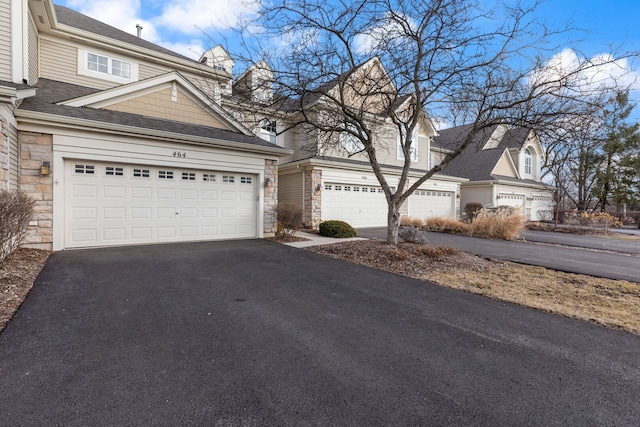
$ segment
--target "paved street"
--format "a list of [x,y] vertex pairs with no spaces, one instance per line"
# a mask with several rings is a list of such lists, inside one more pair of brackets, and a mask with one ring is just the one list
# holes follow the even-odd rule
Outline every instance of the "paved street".
[[[540,266],[555,270],[621,280],[640,282],[640,256],[632,254],[596,251],[591,248],[583,248],[567,246],[559,246],[561,238],[566,238],[575,243],[576,238],[559,233],[554,233],[555,244],[545,244],[517,241],[510,241],[494,240],[442,233],[424,232],[429,243],[436,246],[450,246],[479,256]],[[370,238],[386,239],[386,228],[379,228],[357,229],[358,236]],[[607,244],[609,250],[615,247],[615,242]],[[584,240],[585,245],[595,243],[590,240]],[[624,251],[630,250],[625,246]],[[632,246],[639,243],[633,242]]]
[[614,252],[640,255],[640,238],[636,240],[619,239],[584,235],[576,235],[564,233],[560,233],[540,231],[526,231],[520,234],[525,241],[532,242],[546,243],[583,248],[587,248]]
[[254,240],[54,252],[22,308],[0,335],[0,424],[13,426],[164,425],[261,426],[271,425],[402,426],[460,426],[464,425],[531,426],[640,425],[640,337],[359,266],[271,242]]

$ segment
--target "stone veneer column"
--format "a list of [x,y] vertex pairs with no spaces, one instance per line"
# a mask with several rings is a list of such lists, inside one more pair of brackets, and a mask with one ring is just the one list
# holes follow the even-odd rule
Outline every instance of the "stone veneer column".
[[264,196],[263,229],[264,237],[270,237],[274,236],[277,230],[277,218],[276,209],[278,201],[278,176],[277,161],[273,160],[265,160],[265,170],[264,177],[265,181],[264,190]]
[[9,125],[6,119],[0,116],[0,190],[7,190],[9,187]]
[[26,132],[19,132],[20,152],[20,174],[19,179],[20,189],[35,200],[34,217],[30,224],[23,246],[52,250],[52,246],[53,178],[53,173],[63,173],[63,171],[54,171],[52,167],[49,175],[41,175],[42,162],[47,161],[52,164],[53,157],[52,144],[52,135]]
[[303,216],[303,222],[305,226],[315,229],[317,229],[321,221],[321,198],[322,190],[321,186],[322,180],[322,170],[308,170],[303,173],[305,174],[304,181],[304,200],[305,200]]

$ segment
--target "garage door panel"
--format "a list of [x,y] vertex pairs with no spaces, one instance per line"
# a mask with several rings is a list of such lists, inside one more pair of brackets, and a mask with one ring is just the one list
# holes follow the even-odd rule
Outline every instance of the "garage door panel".
[[117,241],[122,240],[126,238],[126,229],[124,228],[114,228],[110,229],[103,229],[103,239],[106,240],[113,240]]
[[83,197],[90,198],[95,198],[98,193],[97,187],[94,185],[85,185],[75,184],[72,188],[73,197],[77,197],[79,198]]
[[64,222],[65,247],[80,247],[161,242],[188,241],[223,238],[257,237],[257,178],[249,176],[225,173],[225,181],[216,182],[215,177],[223,174],[207,171],[146,167],[122,164],[116,165],[96,162],[68,161],[65,166],[65,182],[66,192]]
[[131,197],[134,199],[151,199],[152,197],[152,188],[150,187],[132,187],[131,190]]
[[386,218],[387,212],[385,194],[377,191],[379,187],[369,186],[360,186],[341,183],[328,182],[324,184],[324,189],[322,195],[322,220],[343,220],[355,227],[376,226],[381,226],[386,225]]
[[118,219],[122,220],[126,219],[126,208],[124,207],[107,207],[103,209],[103,218],[106,219]]
[[438,191],[430,189],[418,189],[409,197],[408,216],[422,219],[434,217],[454,218],[454,192]]

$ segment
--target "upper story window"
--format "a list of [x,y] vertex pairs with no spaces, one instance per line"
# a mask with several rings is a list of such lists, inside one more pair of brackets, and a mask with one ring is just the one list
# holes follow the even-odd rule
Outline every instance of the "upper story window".
[[260,122],[260,136],[262,139],[272,143],[273,144],[277,144],[277,123],[275,120],[265,119]]
[[[410,149],[411,155],[411,161],[418,161],[418,136],[417,129],[414,129],[411,139],[411,145]],[[397,150],[397,160],[405,160],[404,152],[401,143],[404,138],[402,133],[398,135]]]
[[528,148],[526,148],[524,154],[524,174],[530,176],[532,175],[533,169],[533,158],[532,151]]
[[95,51],[87,51],[79,48],[78,53],[78,74],[121,83],[128,83],[138,80],[138,65],[132,62],[127,61],[123,59],[114,57],[107,53]]
[[[340,132],[340,143],[342,147],[346,150],[348,154],[353,154],[364,150],[364,146],[361,140],[356,136],[349,132]],[[358,131],[353,126],[349,126],[349,129],[357,133]]]
[[87,56],[87,68],[90,70],[108,74],[120,77],[127,79],[131,79],[131,65],[130,63],[107,57],[90,53]]

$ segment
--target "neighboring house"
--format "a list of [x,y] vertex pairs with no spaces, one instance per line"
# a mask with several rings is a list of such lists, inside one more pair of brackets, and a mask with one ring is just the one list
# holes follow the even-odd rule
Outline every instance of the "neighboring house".
[[199,63],[66,8],[54,5],[51,1],[0,0],[0,184],[2,188],[23,190],[36,200],[35,215],[25,242],[31,246],[57,250],[68,248],[236,238],[254,238],[272,234],[276,226],[274,208],[277,202],[277,160],[290,152],[258,137],[218,105],[222,94],[230,90],[231,70],[212,63],[218,53],[217,48],[207,52]]
[[[510,129],[504,125],[498,125],[481,132],[476,136],[471,144],[444,169],[442,173],[469,179],[461,187],[461,203],[462,209],[468,203],[479,203],[486,207],[511,206],[519,208],[526,220],[534,221],[550,219],[552,214],[553,188],[541,182],[541,169],[544,159],[544,154],[539,140],[532,131],[521,128]],[[468,134],[471,124],[438,131],[439,135],[434,138],[433,145],[442,156],[461,143],[463,138]]]
[[[278,167],[279,181],[279,202],[292,202],[303,209],[303,221],[306,226],[315,228],[324,220],[343,220],[356,227],[386,226],[388,211],[385,195],[369,163],[366,153],[359,153],[359,141],[346,133],[329,135],[305,125],[291,126],[300,121],[300,100],[274,100],[270,85],[273,75],[266,63],[260,61],[234,81],[232,93],[223,96],[222,105],[261,137],[278,145],[293,150],[293,153],[281,159]],[[404,204],[402,215],[420,218],[435,216],[456,218],[459,211],[459,187],[465,179],[437,174],[422,185]],[[404,159],[400,148],[398,131],[382,112],[375,112],[376,119],[381,123],[378,133],[378,159],[388,183],[394,188],[398,185]],[[416,141],[409,185],[425,174],[430,165],[430,142],[436,132],[426,113],[414,137]],[[364,72],[387,76],[386,72],[375,57],[360,67]],[[320,103],[322,96],[318,95],[305,102],[304,107],[307,112],[314,110],[314,103]],[[402,109],[402,102],[397,102],[395,108]],[[332,91],[329,83],[323,90]]]

